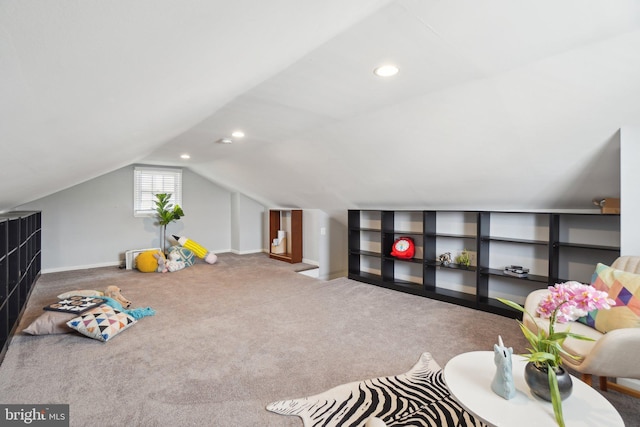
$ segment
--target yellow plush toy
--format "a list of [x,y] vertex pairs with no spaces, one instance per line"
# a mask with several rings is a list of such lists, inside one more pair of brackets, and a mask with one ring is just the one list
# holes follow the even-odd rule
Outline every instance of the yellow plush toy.
[[198,243],[194,241],[183,236],[179,236],[173,235],[174,239],[176,239],[180,245],[187,249],[191,251],[198,257],[202,259],[206,262],[210,264],[214,264],[217,260],[217,256],[213,253],[208,250]]
[[151,250],[140,253],[136,258],[136,268],[140,271],[146,273],[152,272],[156,272],[159,265],[157,257],[158,255],[162,256],[161,252],[157,250]]

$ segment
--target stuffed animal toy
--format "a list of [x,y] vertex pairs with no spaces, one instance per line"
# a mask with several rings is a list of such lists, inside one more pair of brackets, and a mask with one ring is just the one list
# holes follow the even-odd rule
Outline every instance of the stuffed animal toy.
[[158,268],[158,260],[157,255],[162,253],[157,250],[151,250],[140,253],[136,258],[136,268],[140,271],[146,273],[152,272],[156,272]]
[[173,235],[174,239],[176,239],[181,246],[190,250],[197,256],[202,259],[206,262],[210,264],[214,264],[217,260],[217,256],[209,251],[205,248],[196,242],[185,237],[180,237]]
[[180,256],[177,252],[173,251],[169,253],[169,259],[165,259],[164,257],[158,257],[158,269],[157,271],[162,273],[179,271],[185,268],[186,266],[185,262],[180,259]]
[[164,255],[161,251],[156,251],[156,252],[152,254],[156,261],[156,267],[155,271],[161,273],[166,272],[165,267],[166,259]]
[[106,288],[103,295],[118,301],[123,307],[127,308],[131,306],[132,302],[128,300],[122,295],[119,287],[111,285]]

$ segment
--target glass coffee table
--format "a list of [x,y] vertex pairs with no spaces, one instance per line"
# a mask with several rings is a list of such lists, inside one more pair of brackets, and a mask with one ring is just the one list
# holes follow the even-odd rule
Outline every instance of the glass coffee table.
[[[507,400],[492,392],[491,385],[496,370],[493,351],[478,351],[458,355],[450,360],[445,366],[443,376],[452,396],[468,411],[482,421],[492,426],[504,427],[547,426],[556,426],[552,404],[531,394],[523,376],[526,361],[522,356],[512,355],[514,384],[517,390],[515,398]],[[563,413],[566,426],[624,427],[624,423],[620,415],[607,399],[590,386],[573,376],[573,390],[571,395],[563,401]]]

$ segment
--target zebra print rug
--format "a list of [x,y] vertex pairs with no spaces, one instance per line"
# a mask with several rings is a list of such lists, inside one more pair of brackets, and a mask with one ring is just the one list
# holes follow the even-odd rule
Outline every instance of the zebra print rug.
[[486,426],[463,409],[451,396],[442,376],[442,370],[429,353],[425,352],[413,368],[407,373],[395,376],[383,377],[341,385],[320,394],[300,399],[278,401],[267,405],[266,410],[283,415],[295,415],[301,418],[305,427],[329,426],[356,427],[364,426],[369,418],[377,417],[386,423],[387,427],[482,427]]

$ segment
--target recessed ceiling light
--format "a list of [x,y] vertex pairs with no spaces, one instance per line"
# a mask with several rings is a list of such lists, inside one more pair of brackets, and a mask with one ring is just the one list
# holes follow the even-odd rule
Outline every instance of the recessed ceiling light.
[[232,136],[237,138],[241,138],[245,136],[244,132],[243,132],[239,130],[238,131],[234,131],[232,134]]
[[399,70],[395,65],[387,64],[388,65],[383,65],[378,67],[374,69],[374,74],[380,77],[390,77],[396,75],[399,71]]
[[217,143],[226,144],[232,144],[233,142],[234,141],[230,138],[222,138],[216,141]]
[[190,159],[190,155],[186,153],[184,155],[183,153],[180,157],[183,159]]

